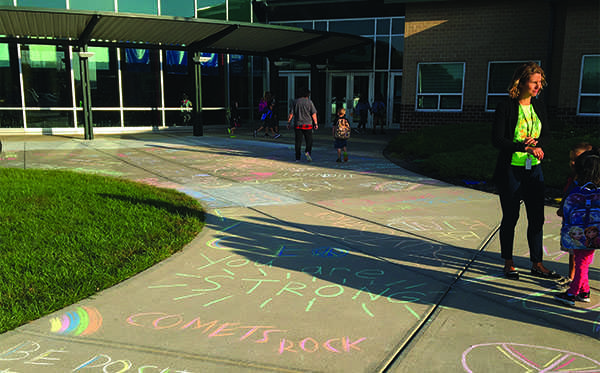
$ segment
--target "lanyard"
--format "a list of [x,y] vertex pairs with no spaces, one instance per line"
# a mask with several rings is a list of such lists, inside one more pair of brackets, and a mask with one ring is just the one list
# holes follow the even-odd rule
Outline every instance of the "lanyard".
[[523,113],[523,117],[525,121],[526,127],[526,133],[527,137],[532,137],[533,128],[535,123],[534,112],[532,105],[529,105],[529,111],[531,122],[531,124],[529,121],[523,105],[519,105],[519,107],[522,113]]

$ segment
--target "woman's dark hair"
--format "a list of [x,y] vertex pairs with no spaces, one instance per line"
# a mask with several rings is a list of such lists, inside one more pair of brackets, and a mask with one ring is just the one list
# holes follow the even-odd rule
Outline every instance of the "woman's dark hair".
[[544,72],[543,70],[537,63],[530,61],[518,67],[515,71],[512,78],[508,91],[511,98],[515,99],[519,97],[521,93],[519,89],[520,83],[529,81],[531,75],[537,74],[541,74],[541,78],[542,88],[546,86],[547,84]]
[[591,150],[583,153],[578,156],[575,162],[575,171],[577,175],[577,180],[580,185],[590,182],[595,184],[596,186],[600,187],[600,155],[598,150]]

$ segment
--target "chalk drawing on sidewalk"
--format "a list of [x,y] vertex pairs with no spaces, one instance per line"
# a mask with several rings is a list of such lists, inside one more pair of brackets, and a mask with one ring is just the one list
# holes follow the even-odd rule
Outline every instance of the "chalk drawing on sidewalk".
[[83,306],[78,308],[74,311],[69,311],[65,313],[60,317],[55,317],[50,320],[51,328],[51,332],[59,334],[79,336],[90,335],[98,331],[102,324],[102,317],[99,311],[96,308]]
[[[600,362],[582,354],[548,347],[505,342],[499,343],[489,343],[473,345],[462,353],[462,365],[465,371],[470,373],[485,372],[489,371],[492,363],[496,369],[500,369],[505,372],[581,372],[600,372]],[[500,365],[497,358],[504,363]],[[476,366],[483,366],[478,370]]]
[[[419,303],[429,304],[432,295],[421,291],[427,284],[404,280],[389,282],[389,277],[384,270],[377,268],[352,268],[341,266],[337,261],[346,257],[347,253],[339,248],[329,248],[321,247],[313,249],[288,248],[282,247],[274,259],[268,252],[264,263],[238,257],[237,255],[215,256],[201,255],[207,261],[196,267],[194,271],[175,273],[175,281],[150,285],[147,289],[168,292],[175,303],[200,298],[202,307],[207,308],[232,300],[256,305],[257,309],[266,311],[276,303],[295,301],[303,312],[321,312],[323,304],[346,302],[354,305],[370,318],[376,317],[377,311],[387,304],[396,304],[402,307],[419,321],[420,315],[410,306]],[[272,270],[278,260],[295,260],[300,256],[320,258],[325,262],[306,266],[284,273]],[[230,289],[245,289],[244,293],[234,296],[230,293]],[[218,248],[218,242],[210,242],[211,248]]]
[[194,334],[208,340],[226,339],[228,344],[234,342],[238,343],[259,344],[280,355],[284,353],[352,353],[360,352],[367,339],[366,337],[352,337],[348,335],[338,336],[332,338],[312,336],[302,336],[303,331],[295,330],[281,329],[273,325],[252,322],[248,323],[240,322],[230,322],[217,319],[201,317],[190,317],[186,318],[181,314],[172,314],[161,312],[143,312],[130,315],[125,321],[128,327],[139,328],[156,332],[175,332],[183,334]]
[[[63,346],[56,347],[51,345],[44,345],[40,341],[24,340],[4,351],[0,350],[0,373],[41,372],[76,372],[81,370],[106,373],[127,372],[150,372],[193,373],[185,369],[178,369],[145,363],[135,363],[131,360],[123,358],[115,358],[105,353],[92,353],[91,357],[85,357],[81,360],[74,360],[73,351],[69,351]],[[77,362],[73,369],[64,367],[70,361]],[[119,351],[119,356],[127,352]],[[161,364],[166,364],[163,358]]]

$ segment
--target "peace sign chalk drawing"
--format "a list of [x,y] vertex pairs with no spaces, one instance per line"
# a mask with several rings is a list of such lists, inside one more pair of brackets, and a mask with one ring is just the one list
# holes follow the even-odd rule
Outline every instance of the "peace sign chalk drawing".
[[[487,361],[487,365],[491,361],[496,361],[498,357],[505,361],[500,364],[506,367],[506,363],[515,368],[505,372],[568,372],[579,372],[583,373],[600,372],[600,362],[581,354],[555,348],[515,343],[504,342],[500,343],[492,343],[473,345],[462,353],[462,363],[464,370],[470,373],[475,373],[482,370],[472,370],[467,361],[469,357],[473,361]],[[476,356],[481,354],[481,359]]]

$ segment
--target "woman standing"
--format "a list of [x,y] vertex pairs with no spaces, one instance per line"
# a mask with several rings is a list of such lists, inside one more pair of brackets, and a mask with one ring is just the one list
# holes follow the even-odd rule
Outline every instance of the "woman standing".
[[543,142],[549,133],[547,114],[544,105],[536,98],[546,84],[544,72],[540,66],[534,62],[528,62],[516,69],[511,82],[508,99],[498,104],[495,114],[492,136],[493,145],[500,150],[493,179],[497,184],[503,216],[500,228],[501,257],[505,260],[504,275],[511,279],[519,279],[519,272],[514,268],[513,252],[515,228],[519,218],[520,202],[524,202],[528,219],[527,238],[532,265],[531,274],[538,277],[553,279],[562,278],[559,274],[544,267],[542,262],[543,250],[544,198],[544,180],[541,164],[544,157]]

